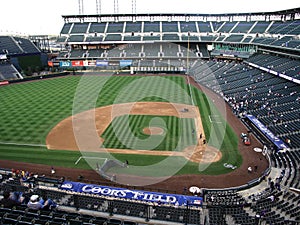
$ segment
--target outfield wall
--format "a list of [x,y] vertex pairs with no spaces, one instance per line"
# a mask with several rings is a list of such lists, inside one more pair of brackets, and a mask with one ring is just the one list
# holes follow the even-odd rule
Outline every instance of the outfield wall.
[[66,76],[71,74],[68,72],[61,72],[63,73],[47,74],[48,75],[32,76],[24,77],[24,79],[12,80],[9,81],[9,84],[19,83],[23,83],[24,82],[38,80],[42,79],[46,79],[60,77]]

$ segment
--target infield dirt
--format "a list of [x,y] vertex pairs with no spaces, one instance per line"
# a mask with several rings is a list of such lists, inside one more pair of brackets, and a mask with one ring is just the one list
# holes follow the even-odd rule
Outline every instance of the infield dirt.
[[[222,155],[220,151],[203,143],[201,140],[205,138],[200,113],[198,107],[190,105],[164,102],[135,102],[133,103],[128,103],[105,106],[77,114],[65,119],[55,126],[49,133],[46,139],[47,149],[81,150],[101,152],[102,151],[114,153],[131,154],[155,155],[172,156],[182,156],[193,162],[201,162],[206,163],[215,162],[221,159]],[[125,114],[138,115],[174,116],[181,118],[191,118],[195,119],[196,130],[194,134],[198,138],[202,133],[202,139],[199,139],[197,146],[189,146],[180,152],[176,151],[159,151],[136,149],[120,149],[102,148],[100,147],[104,140],[100,137],[111,123],[114,118]],[[80,147],[78,144],[78,138],[80,143]]]

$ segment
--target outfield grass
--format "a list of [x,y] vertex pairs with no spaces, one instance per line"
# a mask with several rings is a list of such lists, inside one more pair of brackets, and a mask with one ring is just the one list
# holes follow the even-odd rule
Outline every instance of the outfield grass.
[[[81,104],[76,112],[116,103],[124,103],[134,101],[159,101],[191,104],[190,99],[182,92],[189,92],[189,89],[184,78],[177,76],[156,77],[152,76],[148,78],[135,76],[113,77],[92,76],[82,79],[78,76],[69,76],[67,77],[38,81],[0,87],[0,100],[1,104],[0,115],[0,142],[35,144],[45,144],[45,139],[49,131],[58,123],[65,118],[71,116],[74,102],[74,97],[78,84],[87,92],[83,94],[82,99],[76,97],[76,104]],[[59,151],[50,151],[42,147],[31,147],[7,145],[0,144],[0,155],[1,159],[37,163],[75,168],[74,162],[79,158],[81,152]],[[239,166],[241,165],[242,159],[237,150],[238,138],[228,125],[224,139],[216,140],[216,142],[221,141],[220,145],[223,157],[220,162],[211,164],[206,170],[200,173],[209,174],[220,174],[232,171],[223,167],[224,162]],[[195,104],[199,106],[204,129],[207,139],[209,139],[211,133],[218,133],[218,126],[208,123],[211,111],[216,114],[216,110],[209,107],[210,100],[201,92],[195,88],[192,88]],[[131,157],[132,163],[140,164],[159,161],[164,159],[164,157],[154,156],[143,156],[137,155]],[[199,173],[197,164],[193,163],[187,163],[185,167],[177,173],[179,174],[192,173]],[[128,159],[128,155],[116,154],[114,156],[120,159]],[[89,165],[81,163],[75,167],[80,168],[88,169]],[[97,93],[96,100],[89,98],[92,93]],[[182,91],[178,90],[178,86],[182,88]]]

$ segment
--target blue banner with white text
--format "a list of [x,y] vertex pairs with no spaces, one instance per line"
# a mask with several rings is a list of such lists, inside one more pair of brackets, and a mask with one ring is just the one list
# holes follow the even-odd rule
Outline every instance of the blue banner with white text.
[[96,66],[99,67],[104,67],[108,66],[108,61],[100,60],[96,60]]
[[202,206],[203,199],[202,197],[171,194],[162,193],[154,192],[150,192],[138,190],[132,190],[121,188],[112,187],[81,183],[79,182],[66,181],[61,185],[60,189],[70,191],[81,193],[92,194],[106,197],[110,197],[121,198],[129,200],[137,200],[147,202],[178,205],[180,206],[185,205]]
[[60,67],[72,67],[72,65],[70,61],[60,61],[59,64]]
[[125,67],[133,65],[132,64],[132,60],[120,60],[119,64],[120,62],[120,67],[123,67],[121,68]]
[[289,148],[281,139],[277,137],[263,124],[254,116],[252,115],[246,115],[246,116],[266,137],[280,150],[284,149],[288,149]]

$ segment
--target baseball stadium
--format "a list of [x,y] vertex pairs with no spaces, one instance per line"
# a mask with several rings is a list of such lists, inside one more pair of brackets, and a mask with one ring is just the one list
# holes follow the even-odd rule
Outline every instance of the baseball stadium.
[[[94,225],[98,224],[141,225],[147,224],[250,225],[262,224],[295,225],[300,223],[300,8],[270,12],[209,14],[163,13],[136,13],[136,1],[132,0],[132,13],[124,14],[118,13],[118,1],[114,0],[115,13],[103,15],[98,7],[97,14],[83,14],[83,1],[79,0],[79,15],[62,15],[63,25],[59,34],[55,37],[44,35],[0,35],[0,224]],[[32,196],[43,197],[56,203],[56,208],[31,209],[25,200],[32,201]],[[3,200],[7,192],[12,196],[22,197],[22,201],[9,208]],[[98,0],[97,7],[102,3]]]

